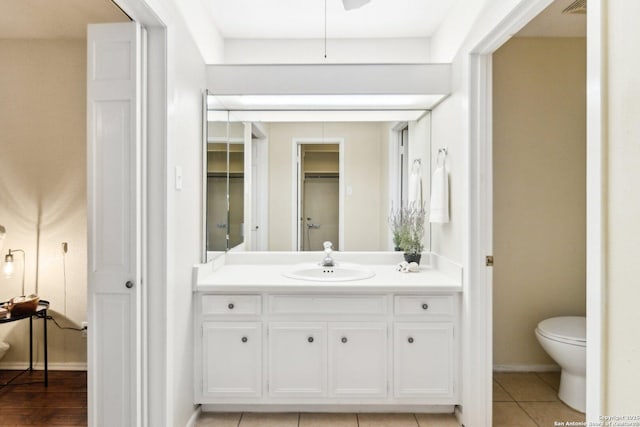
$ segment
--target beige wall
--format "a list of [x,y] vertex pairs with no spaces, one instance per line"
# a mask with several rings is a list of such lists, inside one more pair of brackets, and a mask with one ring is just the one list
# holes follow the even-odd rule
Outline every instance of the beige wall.
[[586,299],[586,38],[513,38],[495,52],[493,59],[493,163],[494,255],[496,262],[493,272],[494,365],[541,365],[554,363],[539,345],[534,335],[534,330],[538,322],[549,317],[565,315],[585,315]]
[[353,188],[352,196],[345,196],[345,250],[385,250],[387,236],[381,233],[381,222],[386,223],[388,212],[387,208],[386,161],[385,152],[388,135],[387,130],[383,123],[271,123],[269,133],[269,169],[270,173],[269,192],[269,250],[291,250],[292,163],[292,142],[294,138],[344,138],[345,185]]
[[640,273],[640,195],[638,187],[640,180],[640,58],[634,54],[640,34],[637,18],[640,14],[640,3],[635,0],[607,1],[603,22],[607,55],[603,70],[608,73],[606,86],[603,90],[607,104],[604,111],[607,121],[603,126],[605,138],[605,232],[604,241],[606,246],[605,309],[603,328],[606,336],[602,351],[604,359],[606,388],[603,392],[605,399],[604,414],[614,415],[639,414],[638,391],[640,384],[640,311],[638,305],[640,298],[640,288],[638,284]]
[[[61,324],[78,323],[86,319],[86,151],[85,147],[86,133],[86,49],[84,41],[0,40],[0,100],[0,223],[8,229],[3,254],[10,248],[20,248],[26,250],[26,293],[34,292],[36,279],[39,284],[39,297],[50,301],[54,316]],[[49,322],[49,363],[86,364],[86,342],[77,331],[61,330]],[[0,339],[9,343],[12,347],[0,364],[28,361],[28,321],[4,325],[0,329]],[[20,293],[20,272],[11,280],[0,275],[0,300],[6,300]],[[43,362],[40,322],[36,322],[35,334],[38,338],[37,361]],[[60,242],[68,242],[69,250],[64,261]],[[65,291],[63,260],[66,264],[66,296]]]

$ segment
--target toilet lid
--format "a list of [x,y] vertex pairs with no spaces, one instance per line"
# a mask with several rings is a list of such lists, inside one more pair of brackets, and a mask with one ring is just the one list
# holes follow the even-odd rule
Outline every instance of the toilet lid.
[[537,325],[540,332],[551,338],[556,337],[560,339],[582,342],[586,342],[586,318],[578,316],[566,316],[564,317],[558,317],[550,318],[542,321]]

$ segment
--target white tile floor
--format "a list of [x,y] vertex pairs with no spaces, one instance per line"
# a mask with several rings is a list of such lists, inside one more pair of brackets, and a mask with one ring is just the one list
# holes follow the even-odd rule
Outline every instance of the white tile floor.
[[495,373],[493,387],[493,427],[511,427],[515,426],[534,427],[541,427],[554,426],[556,422],[566,422],[571,421],[584,422],[586,418],[583,414],[572,409],[558,399],[557,392],[559,385],[560,376],[559,372],[551,372],[547,373]]
[[[572,421],[585,422],[584,414],[577,412],[558,400],[559,372],[549,373],[495,373],[493,385],[493,427],[541,427],[554,426],[556,421]],[[417,414],[327,413],[202,413],[197,422],[197,427],[460,427],[454,414]]]
[[420,414],[404,413],[400,414],[344,413],[202,413],[197,422],[197,427],[460,427],[453,414]]

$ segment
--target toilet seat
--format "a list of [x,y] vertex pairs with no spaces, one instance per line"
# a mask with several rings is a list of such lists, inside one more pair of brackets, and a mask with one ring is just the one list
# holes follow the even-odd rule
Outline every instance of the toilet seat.
[[586,346],[586,318],[578,316],[564,316],[551,318],[541,321],[538,325],[537,332],[548,339],[573,345],[582,346]]

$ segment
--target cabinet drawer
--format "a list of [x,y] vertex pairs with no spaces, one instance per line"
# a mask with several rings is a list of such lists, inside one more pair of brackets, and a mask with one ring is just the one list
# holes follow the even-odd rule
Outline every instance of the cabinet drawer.
[[428,317],[431,316],[453,316],[455,313],[454,296],[450,295],[435,296],[396,296],[394,299],[394,310],[396,315],[419,315]]
[[384,296],[297,296],[275,295],[270,297],[270,312],[276,314],[386,314],[386,301]]
[[257,315],[261,314],[261,295],[202,295],[202,315]]

